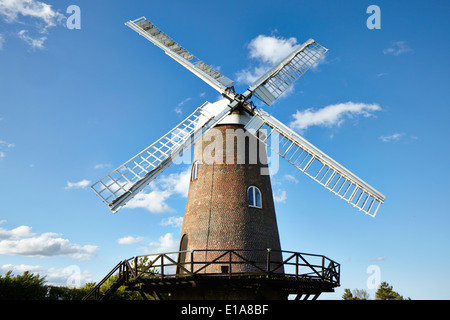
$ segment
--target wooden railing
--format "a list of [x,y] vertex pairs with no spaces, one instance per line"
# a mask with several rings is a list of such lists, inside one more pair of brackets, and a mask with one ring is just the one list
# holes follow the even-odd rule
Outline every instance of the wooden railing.
[[[166,279],[186,277],[196,277],[219,276],[231,277],[254,276],[270,278],[280,278],[293,280],[300,279],[313,279],[328,283],[334,286],[339,286],[340,280],[340,265],[334,261],[322,255],[275,250],[242,250],[233,249],[229,250],[193,250],[137,256],[120,262],[84,299],[100,299],[109,297],[115,289],[105,291],[104,296],[100,295],[101,288],[108,278],[120,272],[116,282],[118,285],[134,283],[147,279]],[[260,258],[256,260],[250,259],[252,255]],[[179,261],[180,256],[184,257],[184,261]]]

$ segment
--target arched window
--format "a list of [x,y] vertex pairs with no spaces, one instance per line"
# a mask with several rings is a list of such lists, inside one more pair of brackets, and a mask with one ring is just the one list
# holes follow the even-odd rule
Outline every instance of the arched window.
[[196,161],[195,162],[193,165],[191,175],[191,180],[196,180],[198,177],[198,173],[199,163],[200,162]]
[[255,186],[250,186],[247,191],[248,197],[248,202],[250,207],[262,208],[262,199],[260,190]]

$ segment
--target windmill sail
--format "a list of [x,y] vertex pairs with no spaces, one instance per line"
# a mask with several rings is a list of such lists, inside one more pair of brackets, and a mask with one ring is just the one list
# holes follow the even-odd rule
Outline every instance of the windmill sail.
[[129,21],[124,24],[129,27],[163,50],[167,54],[210,85],[222,94],[226,94],[226,89],[232,85],[234,82],[196,57],[172,39],[144,17],[142,17],[133,21]]
[[[385,198],[382,194],[335,161],[283,124],[262,110],[256,109],[254,105],[246,102],[253,94],[269,106],[287,90],[326,53],[327,49],[311,39],[301,45],[278,64],[269,70],[251,85],[243,95],[237,95],[232,87],[233,81],[197,58],[144,17],[124,23],[129,27],[163,50],[168,55],[209,84],[229,100],[217,106],[205,103],[173,129],[154,143],[97,182],[91,187],[109,207],[112,212],[116,212],[129,201],[196,141],[234,109],[242,106],[253,116],[244,128],[253,133],[263,128],[269,133],[265,137],[258,134],[257,138],[297,168],[332,192],[374,218]],[[268,140],[271,136],[280,138]]]
[[265,134],[256,137],[294,166],[329,190],[368,215],[375,217],[380,205],[384,202],[385,196],[321,151],[285,125],[264,111],[259,109],[245,127],[250,132],[255,132],[262,129]]
[[310,68],[329,50],[318,44],[312,39],[310,39],[300,46],[290,54],[282,61],[277,65],[270,69],[252,84],[248,89],[258,98],[268,105],[272,104],[277,98],[281,95]]
[[230,109],[228,105],[221,103],[212,104],[206,102],[198,108],[189,116],[178,125],[154,143],[123,164],[103,178],[91,186],[97,195],[101,197],[103,201],[107,203],[111,211],[115,213],[153,180],[161,172],[166,168],[177,158],[219,121],[227,115]]

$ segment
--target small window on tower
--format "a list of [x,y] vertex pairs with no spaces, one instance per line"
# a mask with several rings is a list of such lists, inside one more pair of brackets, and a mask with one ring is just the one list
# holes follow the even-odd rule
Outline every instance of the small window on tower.
[[248,197],[248,202],[250,207],[262,208],[262,204],[261,193],[259,189],[255,186],[250,186],[247,191]]
[[192,169],[191,180],[196,180],[198,177],[198,173],[199,163],[200,162],[196,161],[193,166]]

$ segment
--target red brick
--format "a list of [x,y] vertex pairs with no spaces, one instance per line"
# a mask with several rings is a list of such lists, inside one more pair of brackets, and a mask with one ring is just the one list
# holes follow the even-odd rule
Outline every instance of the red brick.
[[[238,158],[236,142],[233,149],[227,148],[227,129],[229,138],[231,137],[230,132],[238,132],[240,137],[244,134],[243,125],[231,124],[226,124],[217,126],[205,135],[204,139],[196,144],[194,150],[193,163],[199,159],[200,162],[197,179],[190,182],[181,235],[186,235],[188,240],[187,250],[209,250],[214,249],[223,250],[238,249],[253,250],[253,252],[243,252],[244,258],[260,261],[265,266],[267,248],[281,250],[271,185],[270,176],[261,174],[261,168],[267,168],[266,158],[253,164],[249,163],[249,148],[247,143],[244,151],[246,159],[245,163],[237,163]],[[252,185],[258,187],[262,194],[262,208],[248,207],[247,188]],[[210,153],[213,141],[220,141],[224,151],[222,157],[218,148],[215,155],[219,155],[214,164],[201,157],[205,152]],[[205,269],[205,272],[221,272],[219,265]],[[214,259],[218,255],[210,252],[203,257],[207,261]],[[272,252],[272,259],[282,262],[280,253]],[[227,163],[227,155],[234,160],[232,164]],[[233,272],[238,270],[240,265],[233,265]],[[186,262],[190,261],[189,254],[186,254]],[[262,156],[266,157],[264,147]],[[247,269],[242,268],[242,271],[251,271]],[[251,146],[254,141],[249,141]]]

